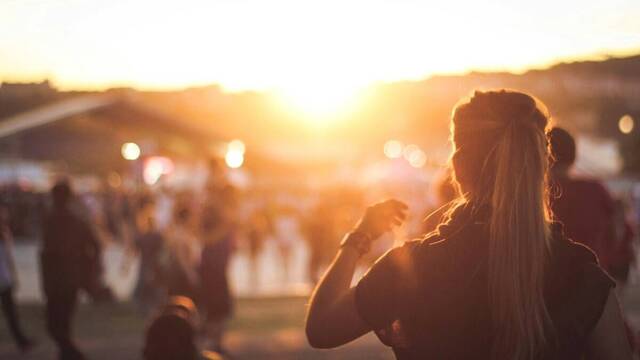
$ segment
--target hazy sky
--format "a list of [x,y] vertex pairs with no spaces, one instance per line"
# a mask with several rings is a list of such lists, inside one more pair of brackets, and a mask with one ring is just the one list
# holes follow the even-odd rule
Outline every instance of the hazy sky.
[[541,67],[559,60],[591,58],[607,54],[624,55],[640,51],[640,0],[604,0],[476,1],[449,0],[440,2],[391,0],[387,1],[303,1],[231,0],[227,1],[77,0],[0,0],[0,80],[25,81],[51,78],[61,88],[98,88],[117,85],[130,85],[146,88],[169,88],[217,82],[229,89],[276,89],[293,92],[310,88],[346,91],[377,81],[417,79],[439,72],[463,72],[471,69],[520,71],[529,67]]

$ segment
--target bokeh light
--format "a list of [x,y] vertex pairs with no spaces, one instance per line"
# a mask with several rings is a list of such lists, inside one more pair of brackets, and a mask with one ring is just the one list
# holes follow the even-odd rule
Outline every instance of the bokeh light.
[[135,143],[131,142],[127,142],[122,145],[121,149],[121,153],[122,157],[126,160],[132,161],[136,160],[140,157],[141,151],[140,147]]
[[245,144],[240,140],[236,139],[231,141],[230,141],[227,146],[228,151],[235,151],[244,154],[246,149]]
[[410,159],[413,153],[417,151],[420,151],[420,147],[414,144],[410,144],[410,145],[405,146],[403,150],[403,158],[404,156],[405,160],[410,161]]
[[143,178],[144,182],[148,185],[153,185],[157,183],[161,176],[169,174],[173,172],[174,168],[174,164],[172,160],[166,157],[158,156],[153,156],[146,159],[144,164],[143,173]]
[[624,134],[628,134],[632,132],[634,128],[634,118],[627,114],[621,117],[618,123],[618,127],[620,131]]
[[228,151],[225,156],[225,162],[228,167],[233,168],[237,168],[241,167],[244,162],[244,154],[240,152],[236,151]]
[[412,151],[409,155],[407,160],[412,167],[417,168],[423,167],[426,163],[427,159],[427,157],[424,151],[420,149],[419,149]]
[[418,146],[414,144],[410,144],[405,147],[402,152],[403,156],[409,163],[413,167],[418,168],[423,167],[426,163],[427,157],[424,151]]
[[244,155],[246,148],[244,143],[240,140],[235,139],[231,141],[227,144],[227,149],[225,155],[225,162],[228,167],[233,168],[237,168],[241,167],[244,162]]
[[119,188],[122,184],[122,179],[120,175],[116,172],[110,172],[107,177],[107,182],[111,188]]
[[388,140],[384,145],[384,153],[386,157],[391,159],[400,158],[402,155],[403,150],[403,146],[402,142],[395,140]]

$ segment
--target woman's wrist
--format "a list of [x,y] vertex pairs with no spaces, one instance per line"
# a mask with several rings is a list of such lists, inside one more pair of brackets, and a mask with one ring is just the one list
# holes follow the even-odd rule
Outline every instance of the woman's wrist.
[[372,239],[370,235],[362,230],[357,229],[353,231],[346,234],[341,242],[340,247],[343,251],[347,249],[354,250],[360,257],[364,255],[369,252],[371,245]]
[[345,246],[347,247],[341,247],[338,252],[338,256],[343,257],[354,258],[355,261],[359,260],[362,257],[359,251],[355,247],[349,246]]

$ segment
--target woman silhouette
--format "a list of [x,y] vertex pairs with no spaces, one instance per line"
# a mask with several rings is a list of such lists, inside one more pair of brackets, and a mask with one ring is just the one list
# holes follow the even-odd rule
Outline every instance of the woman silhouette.
[[559,224],[552,223],[546,200],[548,157],[546,132],[549,118],[542,104],[529,95],[513,91],[478,92],[455,108],[451,124],[453,148],[451,159],[454,180],[461,195],[451,208],[446,221],[424,239],[409,242],[384,254],[353,289],[350,284],[359,258],[368,251],[371,242],[405,218],[406,205],[393,200],[370,206],[353,231],[346,236],[334,261],[312,295],[306,326],[308,340],[313,347],[330,348],[345,344],[373,330],[384,343],[392,347],[397,359],[583,359],[631,359],[617,300],[611,289],[615,284],[598,265],[596,257],[589,249],[566,239]]

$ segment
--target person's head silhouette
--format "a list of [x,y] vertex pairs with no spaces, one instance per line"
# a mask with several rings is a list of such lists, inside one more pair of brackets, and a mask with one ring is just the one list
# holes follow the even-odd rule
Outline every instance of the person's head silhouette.
[[574,164],[576,157],[576,145],[573,136],[567,131],[559,127],[555,127],[550,130],[548,135],[549,139],[552,159],[551,168],[555,176],[556,175],[567,175],[569,168]]
[[59,209],[65,208],[68,205],[72,198],[73,194],[71,187],[68,181],[64,180],[60,180],[55,184],[51,190],[51,195],[53,203],[54,208]]
[[515,355],[532,353],[546,341],[549,324],[549,316],[543,297],[544,268],[550,239],[550,211],[546,202],[548,158],[546,130],[549,117],[543,104],[531,96],[520,92],[504,90],[486,92],[476,91],[473,96],[455,108],[452,120],[452,137],[454,150],[451,158],[455,177],[465,201],[474,209],[487,209],[490,214],[488,221],[490,236],[488,271],[489,289],[494,323],[503,325],[498,330],[493,351],[497,358],[521,358]]
[[171,360],[178,359],[193,360],[198,358],[198,353],[195,343],[195,323],[196,309],[192,300],[186,297],[180,296],[175,296],[170,299],[168,303],[157,317],[152,322],[147,330],[143,355],[144,360]]

